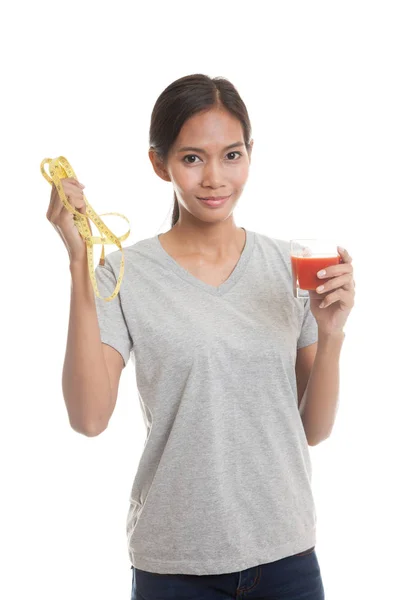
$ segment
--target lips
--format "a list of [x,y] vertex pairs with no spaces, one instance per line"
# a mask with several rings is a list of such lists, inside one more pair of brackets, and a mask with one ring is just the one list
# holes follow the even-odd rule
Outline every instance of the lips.
[[232,196],[230,195],[228,196],[222,197],[218,197],[202,198],[198,197],[199,201],[200,201],[205,205],[209,207],[213,207],[216,208],[224,205],[227,200]]
[[199,197],[199,199],[204,200],[211,200],[218,201],[223,200],[228,198],[230,196],[219,196],[217,197]]

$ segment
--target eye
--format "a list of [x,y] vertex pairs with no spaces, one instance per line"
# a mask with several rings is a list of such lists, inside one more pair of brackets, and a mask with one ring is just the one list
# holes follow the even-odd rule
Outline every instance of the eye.
[[[181,160],[187,164],[196,164],[193,162],[189,162],[191,163],[186,162],[186,158],[196,157],[199,158],[197,155],[187,155]],[[242,153],[238,151],[232,151],[227,154],[227,156],[230,155],[238,154],[239,155],[239,159],[242,155]],[[233,162],[232,160],[228,162]]]

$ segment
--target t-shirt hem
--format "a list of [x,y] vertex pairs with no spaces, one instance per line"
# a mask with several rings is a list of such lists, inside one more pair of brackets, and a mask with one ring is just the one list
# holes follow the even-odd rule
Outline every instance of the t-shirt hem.
[[258,565],[273,562],[303,552],[311,547],[316,545],[316,528],[314,527],[305,534],[294,541],[293,540],[278,547],[245,557],[241,554],[234,555],[229,559],[219,556],[205,560],[173,560],[152,558],[148,556],[144,556],[132,550],[129,553],[131,562],[134,567],[141,570],[162,574],[214,575],[238,572]]
[[297,345],[297,349],[300,349],[307,346],[312,344],[318,341],[318,335],[312,335],[308,337],[305,337],[305,336],[300,340],[298,341]]
[[126,367],[129,361],[130,356],[130,352],[121,346],[121,343],[110,337],[102,333],[101,338],[101,342],[111,346],[112,347],[119,352],[122,357],[124,361],[124,367]]

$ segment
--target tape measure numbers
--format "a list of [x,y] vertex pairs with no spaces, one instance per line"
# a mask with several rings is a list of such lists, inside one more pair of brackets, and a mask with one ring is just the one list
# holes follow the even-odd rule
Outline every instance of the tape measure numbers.
[[[97,297],[106,301],[111,301],[117,296],[122,282],[124,271],[124,255],[121,243],[129,237],[130,233],[130,229],[122,237],[116,237],[100,218],[100,216],[111,215],[119,216],[124,219],[130,224],[126,216],[116,212],[97,214],[87,201],[85,195],[83,195],[86,206],[86,213],[84,214],[75,209],[69,202],[60,181],[65,178],[72,178],[77,179],[75,173],[67,159],[61,155],[59,157],[54,159],[46,158],[42,161],[40,166],[43,177],[52,185],[54,183],[58,191],[59,196],[65,207],[69,212],[74,214],[74,223],[86,244],[89,273],[93,288]],[[93,244],[102,244],[102,251],[99,264],[104,266],[105,262],[105,257],[104,244],[115,244],[120,250],[122,254],[121,259],[119,275],[117,280],[117,284],[111,296],[105,298],[100,295],[98,288],[94,270],[93,249]],[[88,219],[94,223],[102,235],[100,237],[92,235]],[[44,167],[45,164],[49,164],[50,177]]]

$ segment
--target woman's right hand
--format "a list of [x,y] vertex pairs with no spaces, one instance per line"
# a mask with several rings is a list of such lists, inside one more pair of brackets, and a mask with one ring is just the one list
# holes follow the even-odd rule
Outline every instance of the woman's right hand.
[[[70,261],[79,261],[86,259],[86,243],[81,236],[77,228],[73,219],[74,215],[67,210],[61,200],[56,187],[53,182],[49,205],[46,216],[52,224],[61,238],[68,251],[70,257]],[[60,182],[69,203],[82,214],[86,214],[86,205],[83,196],[83,188],[86,187],[73,178],[62,178]],[[88,221],[90,231],[92,232],[89,219]]]

